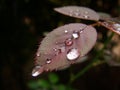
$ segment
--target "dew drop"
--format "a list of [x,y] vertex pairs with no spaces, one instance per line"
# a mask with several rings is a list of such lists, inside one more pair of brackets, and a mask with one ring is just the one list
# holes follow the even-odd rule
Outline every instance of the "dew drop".
[[70,16],[73,16],[73,12],[74,14],[73,10],[70,10],[69,13]]
[[69,46],[73,44],[72,38],[71,40],[70,38],[65,40],[65,45]]
[[47,64],[51,63],[51,59],[47,59],[46,62]]
[[48,68],[44,70],[47,72],[50,70]]
[[82,30],[79,32],[82,33],[84,31]]
[[42,73],[43,72],[42,67],[38,65],[37,67],[36,65],[32,72],[32,76],[35,77]]
[[79,32],[73,32],[72,37],[73,35],[74,40],[75,39],[79,38]]
[[60,48],[61,52],[65,52],[65,47],[63,46]]
[[69,60],[73,60],[77,59],[80,55],[80,54],[78,50],[79,49],[74,48],[72,49],[70,49],[67,54],[67,59]]
[[75,15],[78,16],[81,14],[77,12],[76,13],[75,11]]
[[55,51],[57,51],[57,49],[55,48],[52,49]]
[[118,23],[114,24],[113,25],[113,26],[116,30],[120,32],[120,24],[116,24]]
[[87,19],[90,17],[88,15],[84,15],[84,18]]
[[66,33],[68,33],[68,30],[63,31]]
[[36,56],[39,57],[40,55],[40,53],[37,53]]

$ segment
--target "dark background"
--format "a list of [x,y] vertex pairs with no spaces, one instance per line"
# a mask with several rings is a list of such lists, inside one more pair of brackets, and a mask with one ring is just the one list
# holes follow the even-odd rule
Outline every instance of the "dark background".
[[[63,15],[56,13],[53,9],[53,8],[68,5],[72,5],[85,6],[93,9],[96,11],[105,12],[110,14],[115,17],[115,16],[119,16],[120,10],[120,1],[118,0],[0,0],[0,86],[1,90],[29,90],[28,86],[27,85],[28,82],[33,79],[31,76],[31,72],[34,65],[34,57],[40,41],[41,41],[43,37],[44,37],[42,33],[51,31],[55,28],[62,23],[66,23],[75,22],[75,19],[67,17]],[[73,86],[77,86],[82,90],[120,90],[120,67],[111,67],[107,64],[103,64],[99,66],[90,70],[77,81]],[[64,71],[62,72],[61,70],[60,74],[63,79],[63,83],[65,81],[64,77],[67,77],[68,73]]]

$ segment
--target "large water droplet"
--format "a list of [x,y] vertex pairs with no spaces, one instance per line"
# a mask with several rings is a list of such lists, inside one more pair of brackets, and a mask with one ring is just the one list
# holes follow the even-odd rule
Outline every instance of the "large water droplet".
[[40,66],[35,66],[35,67],[32,72],[32,76],[35,77],[42,73],[43,71],[42,67]]
[[47,59],[46,62],[47,64],[51,63],[51,59]]
[[69,46],[73,44],[72,38],[71,40],[70,38],[65,40],[65,45]]
[[116,24],[118,23],[114,24],[113,25],[113,26],[116,30],[120,32],[120,24]]
[[69,50],[67,54],[67,59],[69,60],[73,60],[77,59],[80,55],[79,51],[77,50],[79,49],[74,48],[70,50]]
[[72,37],[73,35],[74,40],[75,39],[79,38],[79,32],[73,32]]

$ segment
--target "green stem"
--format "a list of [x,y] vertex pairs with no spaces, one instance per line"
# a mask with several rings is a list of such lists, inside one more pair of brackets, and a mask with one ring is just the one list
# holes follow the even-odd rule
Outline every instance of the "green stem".
[[93,63],[97,61],[100,56],[101,56],[104,51],[104,50],[109,42],[110,42],[114,34],[115,33],[111,33],[111,35],[105,40],[103,48],[98,52],[98,55],[97,53],[95,57],[90,64],[86,66],[83,70],[75,75],[73,75],[70,77],[70,81],[69,84],[70,84],[75,81],[75,80],[81,76],[90,69],[93,65]]

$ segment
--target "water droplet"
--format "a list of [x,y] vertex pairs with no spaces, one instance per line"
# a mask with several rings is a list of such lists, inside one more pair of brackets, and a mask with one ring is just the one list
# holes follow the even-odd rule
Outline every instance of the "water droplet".
[[42,67],[38,65],[38,66],[35,67],[32,72],[32,76],[35,77],[42,73],[43,71]]
[[75,39],[79,38],[79,32],[73,32],[72,37],[73,35],[74,40]]
[[71,40],[70,38],[65,40],[65,45],[69,46],[73,44],[72,38]]
[[72,49],[70,49],[67,54],[67,59],[69,60],[73,60],[77,59],[80,55],[80,54],[78,50],[79,49],[74,48]]
[[70,10],[69,15],[72,16],[73,16],[73,10]]
[[63,46],[60,48],[61,52],[65,52],[65,47]]
[[73,13],[77,16],[79,16],[81,14],[78,12]]
[[68,33],[68,30],[63,31],[66,33]]
[[40,55],[40,53],[37,53],[36,56],[39,57]]
[[87,19],[90,17],[88,15],[84,15],[84,18]]
[[46,62],[47,64],[51,63],[51,59],[47,59]]
[[120,32],[120,24],[116,24],[118,23],[114,24],[113,25],[113,26],[116,30]]
[[79,32],[82,33],[84,31],[82,30]]
[[50,70],[48,68],[44,70],[47,72]]
[[55,51],[57,51],[57,49],[55,48],[52,49]]

